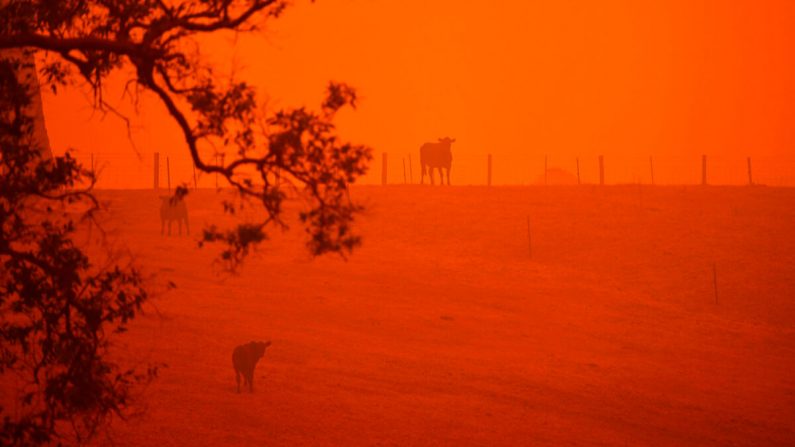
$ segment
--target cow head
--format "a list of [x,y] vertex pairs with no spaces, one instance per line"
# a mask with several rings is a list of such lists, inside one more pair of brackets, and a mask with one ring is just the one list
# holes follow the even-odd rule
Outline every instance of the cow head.
[[271,341],[264,342],[251,342],[249,345],[252,352],[257,359],[262,358],[264,354],[267,347],[271,346]]
[[443,138],[438,138],[439,143],[448,144],[452,143],[456,141],[454,138],[445,137]]

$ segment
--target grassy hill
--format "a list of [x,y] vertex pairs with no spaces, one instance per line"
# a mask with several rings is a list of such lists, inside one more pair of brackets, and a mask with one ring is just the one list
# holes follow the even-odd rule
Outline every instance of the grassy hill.
[[[115,426],[108,436],[120,445],[429,445],[533,445],[782,446],[795,444],[795,231],[795,189],[727,187],[390,187],[354,187],[353,197],[368,207],[359,222],[365,245],[346,261],[336,257],[310,258],[303,246],[304,235],[297,224],[287,234],[277,231],[238,275],[223,274],[212,262],[214,249],[197,249],[196,236],[206,222],[229,222],[220,214],[220,194],[202,190],[187,197],[193,235],[161,237],[157,195],[150,191],[104,191],[100,197],[109,203],[108,235],[135,253],[158,291],[171,279],[178,287],[157,297],[116,346],[121,359],[169,364],[137,400],[145,413]],[[236,345],[261,338],[274,341],[256,370],[254,394],[236,394],[230,354]],[[718,300],[714,296],[713,273],[717,272]],[[240,218],[255,218],[254,208]],[[533,248],[528,243],[528,217]]]

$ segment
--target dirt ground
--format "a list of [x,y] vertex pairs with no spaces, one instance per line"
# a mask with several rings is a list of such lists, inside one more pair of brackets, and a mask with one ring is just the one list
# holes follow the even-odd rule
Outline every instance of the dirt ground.
[[[214,249],[197,248],[197,236],[206,222],[229,222],[219,215],[221,196],[214,191],[199,191],[188,196],[192,236],[161,237],[157,195],[151,191],[104,191],[99,195],[110,204],[108,234],[133,252],[158,291],[170,279],[178,288],[156,297],[116,345],[118,357],[141,363],[167,363],[157,380],[137,396],[136,409],[143,411],[125,423],[117,422],[96,443],[145,446],[294,445],[340,446],[379,445],[424,446],[795,446],[795,189],[754,187],[654,187],[629,185],[602,187],[355,187],[351,194],[368,209],[357,221],[365,243],[347,261],[334,256],[311,259],[304,246],[304,233],[296,223],[288,233],[278,232],[233,276],[213,264]],[[231,360],[232,348],[254,339],[274,342],[255,370],[255,392],[237,394]],[[242,219],[256,218],[252,209]]]

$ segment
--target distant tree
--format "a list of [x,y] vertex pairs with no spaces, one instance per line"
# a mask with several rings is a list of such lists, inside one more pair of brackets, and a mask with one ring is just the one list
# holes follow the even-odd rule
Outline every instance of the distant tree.
[[[344,142],[336,135],[333,115],[345,105],[356,106],[356,91],[343,83],[329,83],[327,95],[317,112],[302,108],[283,110],[267,116],[260,110],[253,86],[242,80],[221,81],[197,48],[204,35],[255,31],[268,19],[280,16],[288,2],[265,0],[0,0],[0,50],[42,51],[46,56],[39,70],[54,93],[81,78],[93,91],[97,109],[116,110],[104,100],[105,84],[111,75],[127,77],[127,87],[153,94],[161,102],[180,129],[193,162],[200,171],[221,175],[244,199],[258,202],[265,211],[262,221],[223,229],[213,225],[204,231],[203,242],[223,242],[222,258],[234,269],[253,246],[265,240],[268,225],[284,226],[281,207],[289,192],[304,197],[306,205],[299,216],[308,234],[307,246],[312,254],[348,253],[361,242],[351,225],[359,208],[348,196],[348,186],[364,173],[372,153],[368,147]],[[19,61],[7,57],[0,65],[0,142],[2,146],[0,191],[0,386],[5,392],[13,375],[21,381],[13,399],[0,398],[0,405],[15,405],[14,410],[0,409],[3,430],[0,443],[29,445],[89,438],[107,417],[124,412],[133,385],[152,376],[155,372],[125,370],[107,360],[108,336],[122,330],[148,297],[138,270],[109,261],[99,268],[73,238],[81,223],[94,217],[97,203],[90,189],[94,176],[68,155],[45,160],[30,139],[30,117],[24,115],[31,92],[18,80]],[[233,155],[223,166],[212,162],[206,151],[214,147],[223,148]],[[237,204],[225,203],[223,208],[233,212]]]

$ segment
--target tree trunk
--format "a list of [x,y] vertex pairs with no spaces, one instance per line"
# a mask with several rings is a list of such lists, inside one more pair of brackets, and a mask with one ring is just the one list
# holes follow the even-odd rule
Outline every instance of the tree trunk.
[[20,60],[22,68],[18,71],[17,76],[20,83],[27,85],[29,90],[31,103],[26,112],[33,118],[33,139],[35,143],[41,151],[44,158],[52,158],[52,153],[46,128],[43,105],[38,77],[36,71],[36,66],[34,52],[30,51],[16,50],[2,50],[0,53],[0,58],[7,59],[5,58]]

